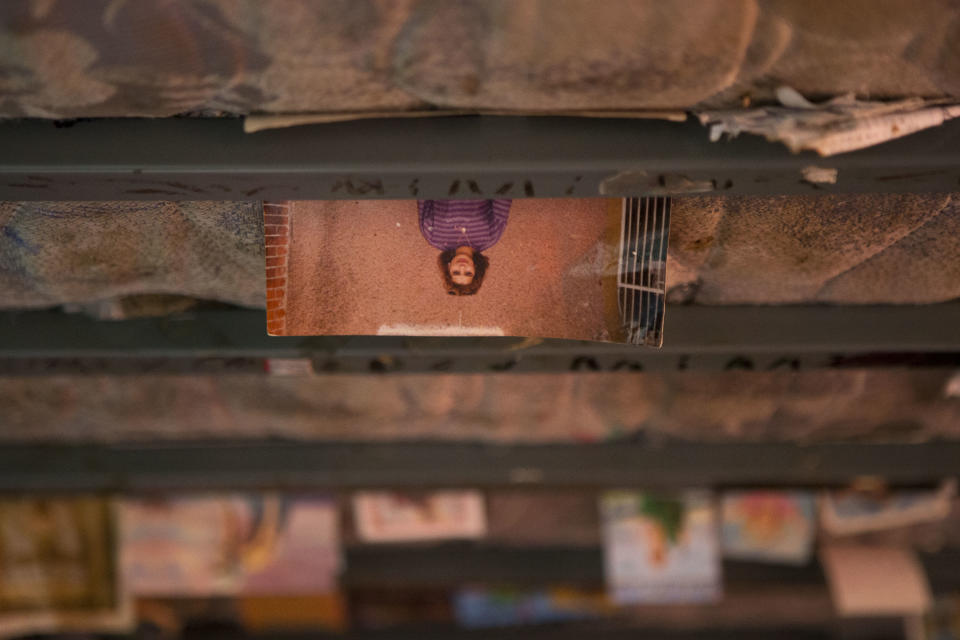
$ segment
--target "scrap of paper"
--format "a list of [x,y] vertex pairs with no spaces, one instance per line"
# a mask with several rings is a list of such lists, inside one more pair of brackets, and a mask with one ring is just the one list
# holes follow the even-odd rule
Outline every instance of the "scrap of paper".
[[903,490],[891,492],[867,492],[850,490],[824,493],[820,505],[821,524],[826,532],[836,535],[850,535],[888,529],[941,520],[947,517],[951,511],[953,498],[956,494],[956,481],[945,481],[937,490]]
[[482,493],[475,491],[441,491],[417,495],[384,491],[380,492],[361,492],[354,495],[353,506],[357,533],[363,541],[372,543],[407,542],[447,539],[472,539],[484,537],[486,530],[486,518]]
[[960,116],[960,105],[950,102],[912,98],[891,102],[869,101],[859,100],[852,94],[840,96],[820,104],[813,104],[790,87],[780,87],[776,92],[780,105],[748,109],[703,112],[696,115],[701,123],[708,126],[711,141],[716,141],[724,136],[735,137],[743,132],[764,136],[767,140],[783,142],[793,153],[811,149],[824,157],[868,147],[942,124],[946,121]]
[[815,532],[815,507],[813,494],[805,492],[747,491],[725,493],[722,498],[722,536],[724,556],[736,559],[791,564],[805,564],[809,560]]
[[903,548],[859,545],[830,545],[821,550],[821,561],[827,576],[834,604],[838,614],[844,617],[913,616],[924,614],[931,607],[931,595],[925,574],[914,552]]
[[643,492],[620,491],[608,493],[600,500],[603,523],[605,566],[608,589],[612,599],[618,604],[647,603],[659,604],[708,602],[717,599],[721,592],[721,569],[715,510],[708,492],[687,492],[676,495],[660,495]]

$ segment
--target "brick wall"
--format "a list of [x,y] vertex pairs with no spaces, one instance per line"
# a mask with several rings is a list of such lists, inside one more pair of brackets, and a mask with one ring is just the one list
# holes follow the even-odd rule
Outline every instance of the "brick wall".
[[265,244],[267,331],[269,335],[286,335],[285,311],[288,256],[290,236],[290,202],[263,202],[264,218],[264,232]]

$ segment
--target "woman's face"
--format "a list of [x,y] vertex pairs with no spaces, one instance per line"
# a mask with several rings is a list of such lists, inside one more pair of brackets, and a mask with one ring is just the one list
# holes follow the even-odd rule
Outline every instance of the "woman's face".
[[475,269],[472,257],[462,253],[455,255],[448,266],[449,273],[453,282],[459,285],[467,285],[473,282]]

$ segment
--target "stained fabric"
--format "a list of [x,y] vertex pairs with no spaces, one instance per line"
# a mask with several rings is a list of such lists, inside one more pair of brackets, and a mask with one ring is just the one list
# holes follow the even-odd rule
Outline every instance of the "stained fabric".
[[0,307],[10,309],[92,304],[141,295],[165,296],[174,300],[160,300],[159,313],[170,310],[169,303],[182,296],[247,306],[264,307],[265,284],[262,206],[255,202],[136,202],[60,202],[0,203]]
[[678,0],[405,0],[84,0],[7,0],[0,4],[0,117],[167,116],[180,113],[275,113],[414,110],[431,106],[546,111],[578,109],[650,109],[737,106],[770,98],[774,87],[784,83],[812,98],[854,92],[864,97],[960,96],[960,5],[954,0],[894,0],[889,2],[809,0],[705,0],[694,5]]

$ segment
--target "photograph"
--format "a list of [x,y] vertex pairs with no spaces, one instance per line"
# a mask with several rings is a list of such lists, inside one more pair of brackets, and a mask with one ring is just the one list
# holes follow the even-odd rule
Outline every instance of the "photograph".
[[942,521],[951,514],[958,484],[954,478],[942,482],[936,489],[907,489],[891,491],[885,490],[868,491],[851,489],[827,491],[823,492],[820,502],[820,516],[822,527],[827,533],[839,536],[859,534],[911,526],[922,523]]
[[486,516],[483,493],[476,491],[448,491],[417,493],[382,491],[362,491],[353,496],[353,506],[356,531],[360,540],[367,543],[413,542],[432,540],[457,539],[479,539],[486,533]]
[[263,204],[267,287],[267,330],[270,335],[508,336],[606,341],[660,347],[663,338],[664,296],[670,198],[649,198],[605,199],[367,200],[267,202]]
[[340,571],[340,549],[337,511],[334,501],[322,495],[282,495],[270,493],[231,493],[219,494],[124,499],[120,504],[120,566],[128,587],[136,596],[171,596],[181,594],[197,596],[222,596],[276,594],[313,594],[333,591]]
[[0,638],[39,634],[85,635],[81,632],[101,632],[105,634],[128,634],[134,627],[133,601],[116,569],[118,561],[116,509],[113,500],[94,496],[72,497],[39,496],[31,498],[10,496],[0,500]]
[[727,558],[750,561],[802,565],[809,563],[816,529],[815,500],[812,492],[794,491],[751,490],[726,492],[722,497],[721,508],[723,555]]
[[668,604],[712,602],[720,598],[722,591],[720,551],[716,533],[717,516],[709,492],[691,490],[674,495],[632,491],[616,491],[603,494],[600,507],[603,524],[604,556],[608,592],[616,604]]

